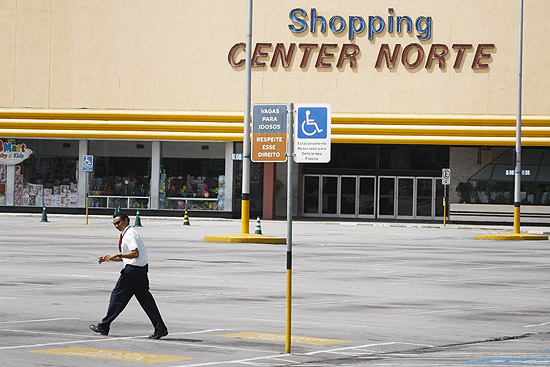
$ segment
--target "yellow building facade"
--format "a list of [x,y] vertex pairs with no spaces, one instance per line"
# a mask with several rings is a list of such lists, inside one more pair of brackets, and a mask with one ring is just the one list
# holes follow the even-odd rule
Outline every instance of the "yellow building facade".
[[[85,195],[90,194],[94,207],[109,208],[116,206],[161,210],[198,210],[234,213],[239,212],[240,164],[232,155],[242,152],[245,81],[246,2],[126,1],[0,0],[0,44],[3,51],[0,71],[0,136],[3,144],[24,145],[34,153],[18,164],[2,164],[0,207],[9,208],[49,206],[83,208]],[[297,216],[435,219],[442,217],[440,199],[446,191],[452,204],[509,204],[511,157],[516,138],[518,75],[519,1],[373,1],[362,3],[319,0],[298,2],[284,0],[278,2],[254,1],[252,45],[252,103],[327,103],[331,105],[333,157],[331,164],[299,165],[296,181]],[[550,204],[544,192],[550,183],[550,105],[548,96],[550,52],[544,45],[549,33],[544,16],[550,9],[547,0],[526,1],[524,12],[523,58],[522,141],[529,166],[523,191],[526,204]],[[270,165],[267,173],[262,164],[255,164],[250,178],[260,193],[252,209],[269,217],[284,215],[285,164]],[[83,170],[83,156],[92,154],[97,162],[91,175]],[[451,185],[441,185],[441,169],[451,168]],[[51,167],[65,166],[53,174]]]

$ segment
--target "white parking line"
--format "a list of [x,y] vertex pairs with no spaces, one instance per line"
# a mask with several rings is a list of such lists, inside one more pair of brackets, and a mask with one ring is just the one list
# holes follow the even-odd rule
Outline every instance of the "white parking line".
[[396,342],[386,342],[384,343],[379,343],[356,346],[355,346],[325,350],[315,351],[306,353],[303,355],[312,355],[324,353],[331,353],[343,351],[347,350],[363,348],[368,347],[373,347],[378,346],[389,345],[400,344]]
[[543,322],[545,323],[535,324],[522,326],[522,327],[527,328],[534,327],[545,326],[550,324],[550,322]]
[[77,318],[52,318],[50,319],[42,319],[28,320],[14,321],[0,322],[0,324],[13,324],[24,323],[43,322],[51,321],[68,320],[77,320]]
[[188,367],[209,366],[219,365],[234,364],[240,363],[242,364],[246,364],[253,361],[265,359],[272,359],[281,358],[281,354],[276,354],[278,355],[271,355],[267,356],[250,358],[246,359],[229,361],[210,362],[195,364],[191,364],[176,366],[172,366],[175,367]]
[[[262,360],[279,360],[283,359],[288,356],[277,354],[275,355],[270,355],[245,359],[226,361],[213,362],[209,362],[194,364],[188,364],[184,365],[174,366],[172,367],[192,367],[211,366],[233,364],[251,364],[251,362]],[[411,344],[409,343],[387,342],[385,343],[378,343],[363,345],[352,347],[340,348],[309,352],[299,355],[307,356],[311,356],[316,354],[325,353],[332,353],[339,352],[347,350],[353,350],[361,348],[374,347],[379,346],[401,344]],[[427,346],[429,345],[418,344],[423,346]]]
[[[121,340],[138,339],[147,337],[147,335],[143,335],[139,336],[119,337],[101,337],[103,338],[98,337],[93,339],[77,340],[60,342],[36,344],[22,345],[4,347],[0,347],[0,350],[19,349],[40,347],[61,345],[76,344],[88,343],[95,342],[104,342]],[[6,330],[0,329],[0,331],[13,332],[28,333],[39,334],[62,335],[77,337],[83,335],[71,334],[66,334],[47,332],[28,331],[14,330]],[[205,330],[190,332],[172,333],[169,335],[187,335],[205,333],[213,332],[228,331],[233,329],[208,329],[210,330]]]

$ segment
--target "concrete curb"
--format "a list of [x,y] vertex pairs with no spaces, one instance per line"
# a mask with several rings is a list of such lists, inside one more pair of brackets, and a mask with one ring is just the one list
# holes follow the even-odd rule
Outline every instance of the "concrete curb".
[[205,242],[215,242],[238,243],[248,243],[271,244],[286,244],[286,238],[281,238],[268,236],[264,235],[254,234],[231,234],[227,235],[205,236],[204,239]]
[[508,233],[506,234],[492,234],[476,236],[474,237],[475,239],[490,240],[548,240],[548,236],[542,235],[531,234],[523,233],[515,234],[517,233]]

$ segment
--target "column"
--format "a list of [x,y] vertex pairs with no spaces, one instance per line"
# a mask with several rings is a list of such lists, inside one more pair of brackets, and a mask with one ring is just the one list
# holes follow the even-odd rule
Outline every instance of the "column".
[[78,207],[85,208],[86,202],[86,195],[88,187],[88,177],[89,173],[83,171],[83,156],[88,154],[88,140],[79,140],[79,146],[78,181],[78,204],[77,202]]
[[150,205],[150,209],[159,210],[159,201],[160,179],[160,173],[161,151],[161,141],[153,141],[152,144],[151,172],[151,190]]
[[234,151],[233,146],[234,148],[234,142],[226,142],[225,151],[225,192],[224,211],[232,212],[233,194],[233,172],[234,168],[233,165],[233,160],[232,155]]

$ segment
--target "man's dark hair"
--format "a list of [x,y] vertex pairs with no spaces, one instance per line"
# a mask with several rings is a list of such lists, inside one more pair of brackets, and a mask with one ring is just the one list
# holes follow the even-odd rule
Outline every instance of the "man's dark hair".
[[122,222],[125,222],[127,219],[129,224],[130,222],[129,216],[125,213],[121,212],[119,212],[115,214],[114,213],[113,218],[117,218],[118,217],[120,218]]

